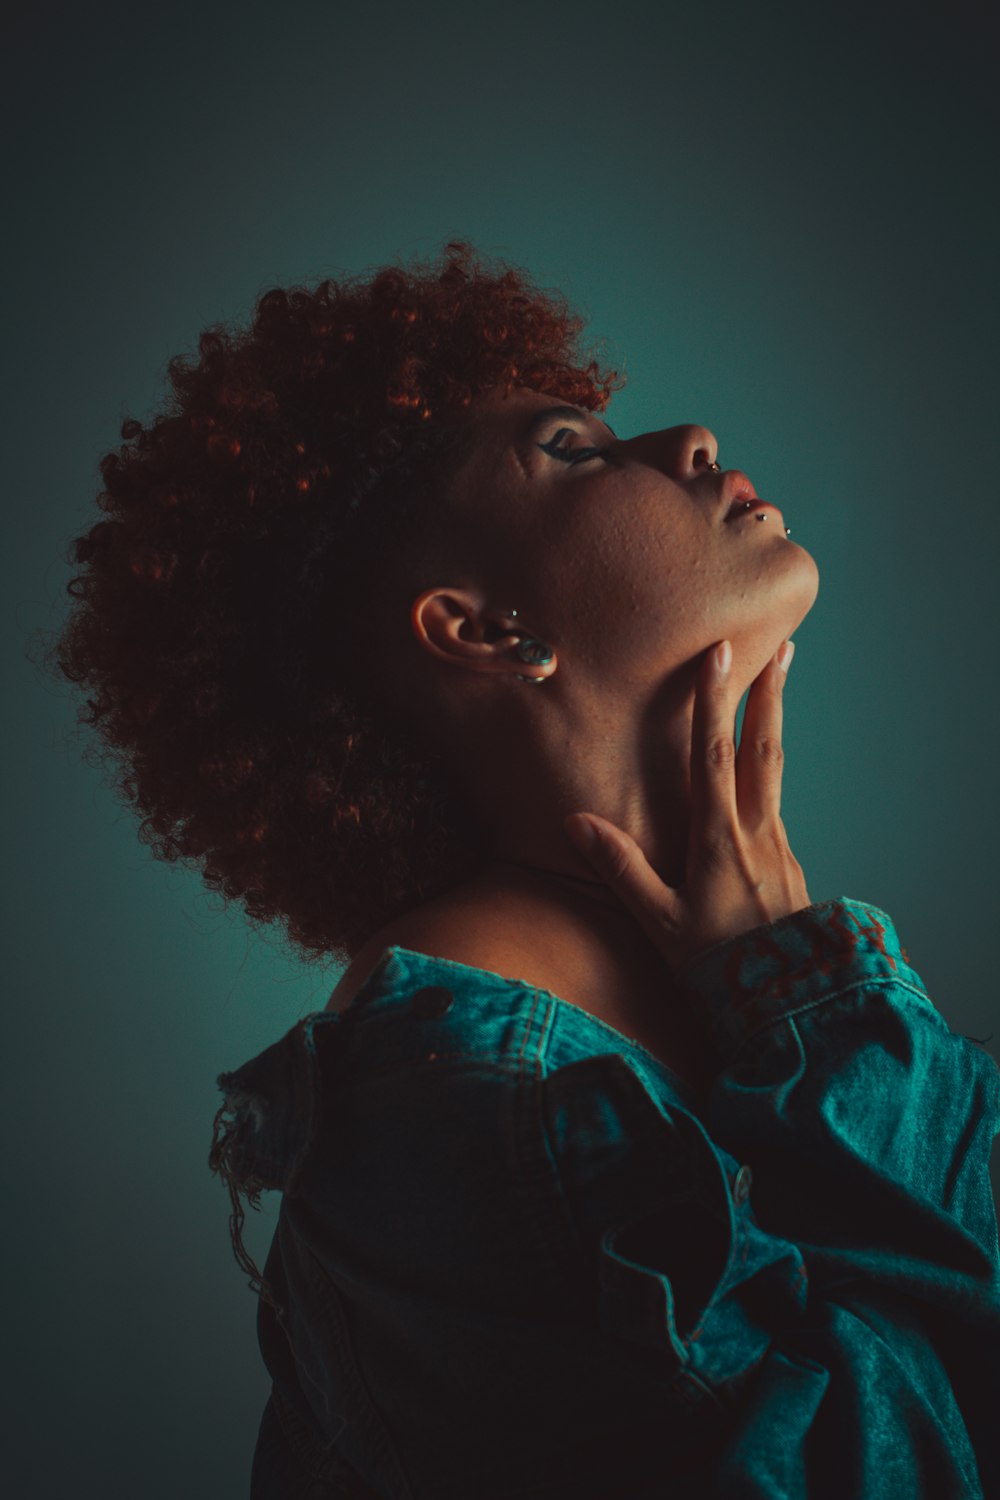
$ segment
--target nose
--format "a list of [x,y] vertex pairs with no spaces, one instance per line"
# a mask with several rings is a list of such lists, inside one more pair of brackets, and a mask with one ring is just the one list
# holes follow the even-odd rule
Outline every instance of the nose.
[[681,482],[688,481],[717,461],[718,441],[709,428],[693,424],[683,424],[649,434],[647,438],[653,458],[671,477]]

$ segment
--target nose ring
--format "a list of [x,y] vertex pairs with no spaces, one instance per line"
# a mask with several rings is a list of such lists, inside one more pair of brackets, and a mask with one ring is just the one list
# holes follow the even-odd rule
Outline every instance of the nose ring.
[[721,472],[720,466],[717,462],[713,462],[707,465],[707,466],[710,471],[717,472]]

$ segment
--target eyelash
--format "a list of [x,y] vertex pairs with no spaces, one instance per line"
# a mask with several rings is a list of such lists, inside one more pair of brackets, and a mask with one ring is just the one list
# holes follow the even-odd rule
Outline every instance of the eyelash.
[[549,442],[538,445],[551,456],[558,458],[572,466],[580,462],[596,457],[604,458],[608,450],[594,448],[584,449],[571,458],[566,455],[575,453],[571,447],[559,447],[551,446],[570,429],[560,429]]

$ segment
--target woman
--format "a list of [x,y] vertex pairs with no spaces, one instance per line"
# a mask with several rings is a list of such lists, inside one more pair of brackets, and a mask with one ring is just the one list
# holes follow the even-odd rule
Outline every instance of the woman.
[[[258,1337],[273,1384],[253,1460],[255,1500],[347,1495],[403,1500],[640,1500],[655,1496],[968,1496],[1000,1493],[995,1423],[1000,1347],[996,1218],[986,1168],[1000,1108],[997,1065],[936,1012],[884,912],[848,898],[813,905],[780,819],[781,706],[793,632],[817,594],[816,565],[742,472],[721,467],[713,433],[687,425],[620,439],[601,418],[618,377],[579,355],[580,322],[560,297],[454,243],[441,264],[264,295],[248,330],[209,329],[194,361],[172,361],[173,401],[151,424],[125,423],[123,448],[103,461],[105,519],[76,543],[78,608],[61,641],[59,666],[91,691],[88,707],[160,857],[190,861],[256,922],[280,919],[304,956],[348,963],[329,1005],[219,1082],[224,1094],[209,1163],[229,1181],[235,1253],[260,1289]],[[284,1194],[263,1278],[242,1247],[240,1190],[255,1208],[264,1187]],[[735,709],[750,686],[738,752]]]

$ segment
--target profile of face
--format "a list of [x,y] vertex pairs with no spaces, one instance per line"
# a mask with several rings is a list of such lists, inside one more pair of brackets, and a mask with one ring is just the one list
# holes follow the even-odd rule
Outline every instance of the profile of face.
[[533,675],[585,676],[592,692],[640,703],[676,670],[691,665],[711,644],[725,638],[733,643],[733,677],[748,684],[811,608],[818,590],[818,568],[809,553],[786,534],[783,512],[763,497],[759,504],[750,478],[737,469],[712,469],[718,458],[718,440],[708,428],[685,423],[619,440],[600,416],[545,394],[519,387],[507,397],[492,391],[471,409],[480,435],[450,494],[450,556],[465,562],[445,569],[439,583],[414,600],[410,622],[421,645],[434,656],[477,673],[527,672],[512,649],[525,633],[553,647],[551,664],[529,668]]

